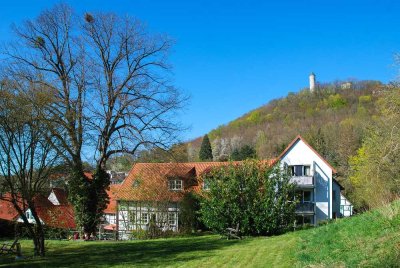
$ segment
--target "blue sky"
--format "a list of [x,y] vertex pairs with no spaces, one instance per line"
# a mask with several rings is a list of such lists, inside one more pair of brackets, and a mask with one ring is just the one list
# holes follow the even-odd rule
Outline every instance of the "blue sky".
[[[67,1],[77,12],[94,11],[110,11],[134,16],[146,22],[149,28],[154,32],[166,33],[176,40],[176,44],[169,60],[174,67],[175,85],[192,96],[191,100],[181,117],[182,122],[191,129],[181,135],[184,140],[203,135],[219,125],[226,123],[249,111],[266,103],[272,99],[285,96],[289,92],[295,92],[308,85],[308,76],[310,72],[316,73],[318,82],[326,82],[351,78],[380,80],[386,82],[397,79],[398,69],[394,61],[394,54],[400,51],[400,3],[396,1],[353,1],[349,0],[321,1],[189,1],[133,0],[93,1],[82,0],[78,1]],[[9,36],[9,27],[12,22],[18,23],[27,18],[34,18],[41,10],[52,6],[54,1],[19,1],[0,1],[0,41],[8,40]]]

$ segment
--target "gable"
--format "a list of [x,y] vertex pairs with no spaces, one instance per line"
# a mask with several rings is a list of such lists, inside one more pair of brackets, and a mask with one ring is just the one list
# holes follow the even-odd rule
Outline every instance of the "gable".
[[298,165],[315,162],[321,169],[325,170],[329,170],[333,173],[337,173],[336,169],[331,166],[316,150],[312,147],[299,135],[293,140],[281,154],[278,158],[280,160],[287,163],[289,165]]

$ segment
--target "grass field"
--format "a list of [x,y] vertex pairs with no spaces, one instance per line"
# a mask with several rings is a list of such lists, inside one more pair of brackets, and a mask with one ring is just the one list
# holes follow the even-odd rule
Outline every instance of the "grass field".
[[[388,207],[347,219],[339,220],[317,228],[289,233],[274,237],[268,237],[246,238],[242,240],[225,240],[215,235],[180,238],[175,238],[141,241],[107,242],[47,241],[48,252],[46,258],[32,258],[16,261],[11,257],[0,256],[0,267],[129,267],[298,267],[400,267],[400,203]],[[28,257],[32,255],[31,241],[22,241],[23,254]]]

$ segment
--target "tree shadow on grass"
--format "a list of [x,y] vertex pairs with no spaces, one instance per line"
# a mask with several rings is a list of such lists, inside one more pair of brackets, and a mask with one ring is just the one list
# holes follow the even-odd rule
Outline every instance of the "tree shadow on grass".
[[153,240],[117,242],[96,241],[92,242],[60,242],[49,246],[49,250],[46,258],[39,258],[22,261],[11,261],[7,266],[20,267],[85,267],[140,266],[144,267],[167,266],[182,266],[188,261],[192,261],[198,259],[207,259],[215,255],[215,251],[238,244],[245,244],[249,240],[229,240],[221,239],[217,236],[208,236],[204,237],[176,238]]

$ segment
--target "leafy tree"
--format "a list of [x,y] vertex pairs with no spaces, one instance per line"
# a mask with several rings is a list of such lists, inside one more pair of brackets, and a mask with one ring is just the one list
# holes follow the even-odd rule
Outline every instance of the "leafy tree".
[[399,171],[400,161],[400,89],[396,88],[391,88],[391,90],[386,91],[383,97],[379,102],[379,109],[382,115],[375,120],[374,124],[370,126],[363,141],[362,146],[357,152],[355,156],[350,158],[351,175],[350,180],[353,191],[352,196],[358,208],[371,208],[380,206],[397,198],[400,196],[400,175]]
[[281,170],[279,162],[271,168],[266,163],[253,160],[247,160],[240,164],[231,164],[227,166],[214,169],[202,178],[210,184],[210,190],[204,193],[204,198],[201,203],[201,207],[200,211],[202,220],[207,227],[222,234],[227,227],[234,227],[239,224],[241,233],[245,235],[271,235],[281,233],[293,227],[295,219],[295,209],[296,203],[292,202],[295,191],[295,185],[290,183],[290,177],[286,171]]
[[211,144],[208,135],[204,135],[200,149],[199,155],[199,159],[202,161],[212,161],[213,158]]
[[200,202],[201,198],[199,195],[192,192],[189,192],[184,195],[180,205],[179,221],[180,231],[189,233],[195,231],[199,229],[203,229],[203,226],[199,218]]
[[235,161],[239,161],[247,159],[252,159],[256,158],[256,151],[252,146],[248,145],[244,145],[243,147],[236,149],[232,152],[231,157],[230,155],[231,160]]

